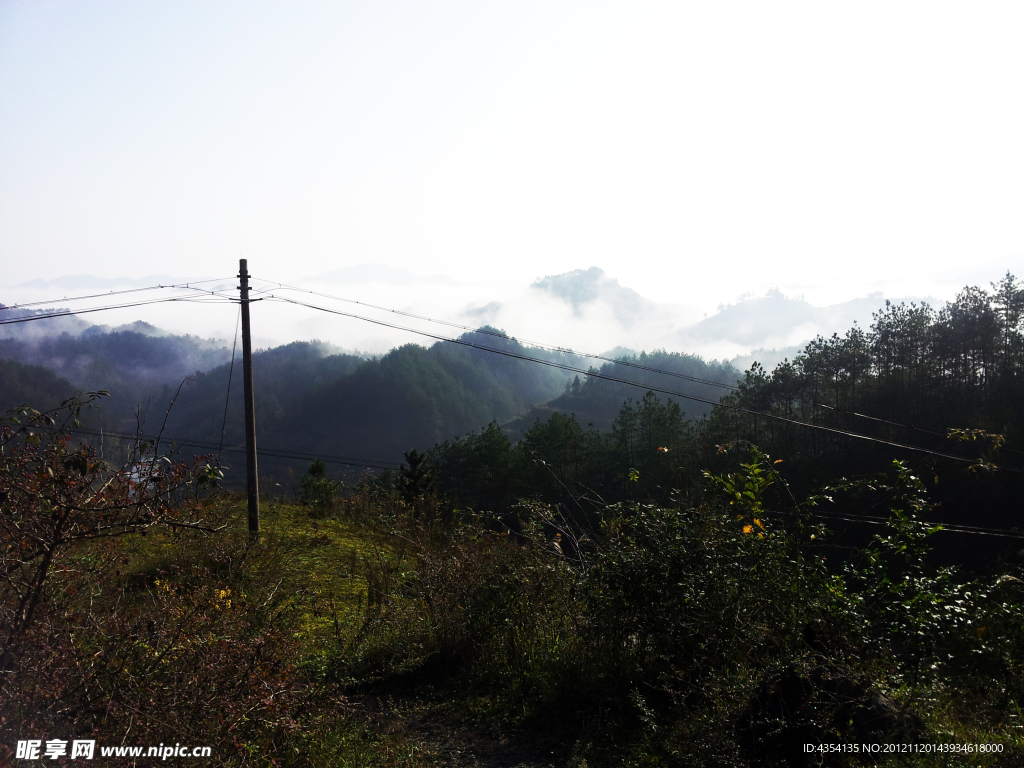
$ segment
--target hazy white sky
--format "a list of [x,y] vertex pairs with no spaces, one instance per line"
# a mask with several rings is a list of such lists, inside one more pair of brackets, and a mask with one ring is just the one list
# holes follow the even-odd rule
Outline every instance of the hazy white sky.
[[595,265],[652,299],[706,308],[776,285],[822,304],[882,289],[889,295],[948,293],[951,286],[1024,265],[1024,3],[803,2],[324,2],[56,2],[0,1],[0,257],[5,285],[60,275],[228,275],[243,251],[256,275],[286,281],[366,261],[407,267],[422,275],[446,273],[474,286],[451,300],[463,304],[546,275]]

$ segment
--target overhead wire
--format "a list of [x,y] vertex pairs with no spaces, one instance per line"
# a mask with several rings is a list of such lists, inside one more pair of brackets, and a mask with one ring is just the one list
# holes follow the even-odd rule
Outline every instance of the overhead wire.
[[[272,449],[258,448],[258,454],[262,456],[303,460],[320,459],[330,464],[379,469],[392,469],[400,467],[400,463],[377,459],[368,459],[328,454],[315,454],[284,449]],[[1019,533],[1011,529],[1003,529],[940,523],[921,521],[936,528],[941,531],[1012,538],[1024,538],[1024,533]],[[889,525],[889,520],[875,516],[857,516],[821,511],[807,512],[812,517],[875,525]],[[130,441],[151,441],[156,438],[130,433],[91,430],[86,428],[72,428],[71,432]],[[192,447],[211,450],[216,446],[210,441],[166,437],[167,442],[174,446]],[[243,446],[219,446],[220,450],[244,454],[246,450]]]
[[[1005,538],[1024,539],[1024,533],[1011,529],[991,528],[931,522],[926,520],[917,520],[939,532],[944,532],[993,536]],[[801,513],[821,519],[882,526],[891,526],[891,521],[885,518],[870,516],[863,516],[837,512],[819,511]],[[799,513],[784,511],[776,511],[772,514],[794,515]],[[842,536],[850,529],[848,527],[843,530]]]
[[[257,450],[258,455],[304,460],[313,460],[319,458],[329,463],[342,465],[380,469],[394,469],[400,467],[400,463],[379,459],[367,459],[356,457],[327,454],[316,454],[277,448],[267,449],[260,446]],[[244,454],[247,449],[243,446],[218,446],[216,442],[193,439],[181,439],[165,436],[164,440],[174,445]],[[96,436],[115,438],[121,440],[147,440],[151,441],[156,438],[133,434],[106,430],[102,432],[85,428],[72,428],[72,432]]]
[[[414,313],[316,291],[287,284],[255,278],[287,290],[301,292],[321,297],[372,308],[401,316],[417,319],[470,332],[483,334],[506,339],[513,338],[517,341],[535,347],[552,351],[565,353],[638,369],[657,374],[679,378],[696,383],[737,391],[741,387],[644,365],[626,360],[576,351],[569,348],[544,343],[485,328],[473,327]],[[948,435],[917,427],[852,411],[847,411],[822,403],[816,403],[816,406],[841,414],[854,416],[889,425],[934,435],[948,440]],[[1009,452],[1020,453],[1011,449],[1003,449]],[[265,293],[269,288],[260,292]]]
[[[584,375],[593,378],[614,382],[709,405],[723,407],[734,411],[837,435],[886,445],[904,450],[922,453],[965,463],[976,464],[977,460],[961,456],[896,442],[824,425],[819,425],[717,401],[628,380],[591,370],[587,370],[564,363],[546,360],[519,353],[489,347],[458,338],[452,338],[378,319],[316,305],[281,296],[272,295],[265,297],[270,300],[283,302],[415,334],[441,341],[468,347]],[[1024,473],[1024,471],[1013,468],[999,467],[1007,471]]]
[[204,303],[229,303],[228,299],[215,294],[205,298],[183,296],[173,297],[166,297],[99,307],[95,307],[75,310],[64,310],[56,312],[37,314],[0,320],[0,325],[17,324],[55,318],[72,316],[116,309],[121,309],[162,303],[177,302]]
[[163,289],[188,288],[198,284],[212,282],[222,282],[231,278],[217,278],[200,281],[192,281],[185,283],[165,285],[161,284],[146,287],[120,290],[82,296],[68,297],[63,297],[59,299],[21,303],[12,305],[0,306],[0,311],[5,311],[36,306],[53,305],[63,302],[74,301],[112,296]]
[[[591,369],[587,370],[564,363],[542,359],[485,346],[462,339],[456,339],[380,320],[270,294],[263,297],[341,316],[348,317],[446,342],[474,348],[583,375],[588,377],[615,382],[713,406],[718,406],[751,415],[861,440],[868,441],[966,463],[977,463],[974,459],[896,442],[824,425],[814,424],[717,401],[615,377]],[[230,298],[218,292],[195,288],[187,284],[180,285],[209,295],[203,298],[167,297],[108,306],[33,315],[23,317],[0,320],[0,325],[11,324],[161,303],[184,301],[208,303],[237,303],[237,299]],[[492,332],[496,336],[508,340],[507,336]],[[1001,467],[1009,471],[1018,472],[1023,470]],[[565,352],[572,352],[563,348],[552,348]],[[466,328],[457,324],[449,324],[455,327]],[[409,314],[395,310],[395,314]],[[269,293],[269,288],[259,293]],[[700,383],[709,383],[706,379]]]
[[[557,362],[485,346],[457,338],[451,338],[404,326],[270,294],[265,298],[355,319],[451,343],[631,386],[787,423],[957,461],[975,463],[972,459],[864,435],[849,431],[805,422],[664,389]],[[0,325],[178,301],[198,303],[241,303],[238,299],[219,291],[195,288],[196,283],[217,282],[227,277],[166,286],[162,285],[62,299],[57,301],[73,301],[167,288],[184,288],[208,295],[201,297],[167,297],[107,306],[32,315],[0,320]],[[305,452],[263,448],[260,454],[282,458],[305,459],[320,458],[331,463],[380,469],[398,467],[397,463],[373,459],[309,454]],[[605,361],[655,373],[672,376],[703,384],[736,390],[734,386],[598,355],[594,355],[523,339],[527,343],[542,349]],[[398,310],[277,283],[277,287],[356,304],[471,332],[479,333],[509,340],[506,334],[435,319]],[[970,526],[944,525],[939,529],[953,532],[1019,538],[1024,536],[999,529],[988,529]],[[826,409],[900,427],[945,437],[940,433],[821,404]],[[868,516],[854,517],[817,512],[813,516],[857,523],[884,525],[888,521]],[[120,439],[139,440],[139,435],[76,428],[76,432]],[[215,446],[208,441],[189,440],[173,440],[176,445],[211,449]],[[244,453],[244,447],[223,447],[227,408],[226,401],[224,422],[217,450]],[[7,311],[58,302],[36,302],[0,307],[0,311]],[[266,288],[253,293],[268,295],[273,288]],[[229,372],[228,398],[230,394],[230,376]]]
[[[578,356],[690,381],[696,383],[736,391],[739,387],[724,383],[645,365],[626,360],[577,351],[573,349],[523,338],[515,337],[519,341],[541,349]],[[439,319],[290,285],[261,278],[253,278],[285,290],[295,291],[367,307],[466,331],[508,339],[507,334],[481,327],[477,328]],[[232,295],[225,295],[223,291],[210,291],[193,287],[200,284],[233,280],[232,276],[165,285],[161,284],[153,286],[45,301],[0,306],[0,312],[40,305],[52,305],[61,301],[73,301],[170,288],[182,288],[200,291],[236,303],[240,301]],[[819,407],[834,412],[943,438],[948,435],[915,426],[852,411],[848,411],[822,403],[815,403]],[[137,304],[127,304],[69,312],[34,315],[0,321],[4,324],[93,312],[108,309],[126,308],[152,302],[141,302]],[[273,287],[251,291],[252,295],[267,294]],[[1003,449],[1015,453],[1021,453],[1010,449]]]
[[[910,424],[906,424],[852,411],[847,411],[824,404],[819,403],[818,406],[832,411],[836,413],[853,416],[871,421],[931,435],[945,439],[949,439],[949,435],[920,427]],[[1024,452],[1002,446],[998,450],[1014,453],[1024,453]]]
[[[516,336],[516,340],[531,346],[555,352],[583,357],[663,375],[682,379],[703,385],[736,391],[740,388],[734,385],[645,365],[631,361],[578,351],[572,349],[523,338]],[[307,293],[324,298],[355,304],[409,318],[421,320],[469,332],[478,333],[506,339],[510,338],[507,334],[481,327],[474,327],[360,301],[332,295],[281,283],[272,283],[285,290]],[[260,279],[266,282],[274,282]]]

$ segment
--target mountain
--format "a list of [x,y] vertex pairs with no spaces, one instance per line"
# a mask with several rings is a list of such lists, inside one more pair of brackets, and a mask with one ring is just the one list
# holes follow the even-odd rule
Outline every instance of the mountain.
[[[280,434],[293,428],[295,404],[311,391],[324,387],[352,373],[367,361],[363,358],[338,352],[332,345],[319,341],[297,342],[266,350],[256,351],[253,356],[257,434],[260,445],[281,447]],[[169,431],[180,438],[219,442],[223,427],[226,445],[236,445],[244,442],[243,381],[240,355],[233,363],[225,362],[205,371],[200,371],[188,378],[168,418]],[[173,393],[167,387],[160,396],[168,402]]]
[[[464,346],[441,343],[425,348],[411,343],[373,359],[344,354],[324,342],[297,342],[253,354],[258,444],[263,448],[400,461],[409,448],[428,449],[439,441],[474,431],[493,421],[505,422],[533,405],[550,400],[565,391],[568,374],[559,369]],[[201,440],[218,445],[223,430],[228,447],[244,442],[241,360],[230,361],[230,350],[220,342],[170,334],[143,323],[124,330],[93,327],[76,337],[66,334],[29,341],[14,338],[0,342],[0,360],[13,361],[0,374],[0,411],[23,403],[49,409],[75,389],[111,391],[111,397],[102,402],[103,425],[109,431],[135,432],[137,417],[146,418],[146,431],[158,430],[171,400],[178,396],[167,418],[167,435],[180,440]],[[528,347],[491,332],[465,334],[460,338],[471,343],[578,367],[585,362],[572,354]],[[287,466],[270,458],[263,466],[281,470]],[[92,412],[86,421],[96,427],[99,415]]]
[[[103,401],[103,418],[107,429],[134,432],[136,427],[136,409],[144,411],[151,405],[163,412],[181,381],[198,371],[211,369],[230,359],[231,351],[220,341],[164,333],[146,323],[135,323],[132,330],[107,330],[93,325],[77,335],[36,336],[0,339],[0,360],[18,362],[27,368],[15,375],[12,370],[2,373],[6,382],[26,381],[26,375],[41,383],[40,387],[28,388],[12,383],[0,384],[0,412],[21,405],[30,405],[41,410],[52,408],[74,391],[109,390],[111,398]],[[44,370],[62,381],[55,382],[37,373]],[[36,326],[57,322],[48,320],[24,324]],[[92,424],[94,414],[89,414],[85,420]]]
[[194,372],[215,367],[230,358],[230,350],[223,341],[207,340],[192,336],[158,335],[130,330],[121,330],[92,332],[88,329],[78,337],[67,335],[53,336],[29,342],[15,339],[0,340],[0,358],[47,367],[88,388],[108,388],[111,381],[130,381],[142,384],[163,384]]
[[45,410],[57,406],[60,402],[74,394],[78,388],[49,369],[41,366],[26,365],[10,360],[0,359],[0,412],[22,405],[30,405]]
[[760,298],[752,298],[719,307],[718,313],[701,319],[702,312],[687,305],[654,302],[595,267],[540,277],[516,298],[502,302],[494,301],[467,310],[465,315],[475,321],[512,329],[528,325],[541,326],[549,316],[554,329],[545,340],[553,343],[559,339],[600,338],[608,345],[626,348],[667,349],[711,359],[745,359],[752,350],[799,348],[816,336],[844,332],[856,323],[867,331],[871,326],[873,313],[883,309],[886,299],[879,293],[824,307],[815,306],[799,298],[788,298],[775,288]]
[[540,278],[531,284],[531,288],[540,292],[545,292],[570,304],[578,315],[582,310],[584,305],[597,301],[603,301],[615,309],[616,316],[624,322],[631,324],[644,312],[653,310],[657,305],[632,289],[621,286],[617,279],[611,278],[602,270],[596,267],[592,267],[586,270],[576,270],[566,273]]
[[[768,368],[781,357],[793,357],[813,335],[843,332],[856,322],[867,329],[884,302],[880,294],[827,307],[816,307],[773,291],[763,298],[741,301],[700,322],[684,324],[687,308],[653,302],[594,267],[540,278],[524,290],[522,302],[482,308],[514,321],[536,312],[535,322],[551,326],[550,342],[571,337],[570,330],[585,332],[631,366],[605,362],[600,371],[641,386],[610,382],[458,344],[403,345],[373,359],[344,353],[326,342],[296,342],[257,352],[253,360],[259,444],[263,449],[400,461],[405,450],[425,448],[496,422],[514,439],[552,413],[575,414],[581,423],[607,431],[626,400],[642,398],[645,386],[670,391],[690,418],[701,418],[742,375],[742,370],[756,359]],[[162,416],[181,383],[186,381],[168,418],[168,432],[177,438],[219,442],[236,445],[243,440],[240,359],[231,364],[230,343],[170,333],[142,321],[116,327],[92,326],[68,317],[65,333],[31,336],[59,319],[0,327],[0,358],[34,369],[5,368],[0,386],[0,409],[21,404],[26,397],[34,407],[51,408],[68,387],[112,391],[102,408],[107,430],[134,431],[137,408]],[[566,349],[551,351],[487,327],[462,335],[463,341],[586,370],[594,363]],[[422,280],[409,271],[363,265],[332,273],[352,279]],[[693,350],[730,348],[742,350],[734,365],[700,357]],[[669,338],[666,348],[635,354],[632,349],[653,347]],[[656,374],[642,368],[662,368],[676,375]],[[640,343],[619,345],[623,337]],[[502,315],[514,306],[519,315]],[[623,333],[604,333],[612,327]]]
[[[777,349],[802,345],[818,334],[844,333],[855,321],[865,330],[870,327],[872,314],[885,304],[880,293],[830,306],[816,307],[801,299],[786,298],[775,289],[765,296],[721,307],[711,318],[693,306],[653,301],[596,266],[540,277],[514,294],[453,313],[451,305],[462,293],[453,279],[443,276],[421,277],[407,268],[379,264],[356,264],[308,277],[305,282],[332,285],[366,286],[366,290],[408,289],[406,299],[397,298],[392,290],[381,302],[426,315],[446,317],[470,327],[482,325],[504,328],[521,338],[534,338],[565,347],[589,349],[615,347],[651,350],[661,348],[702,356],[708,359],[729,359],[748,354],[752,349]],[[179,282],[183,279],[158,274],[142,278],[97,278],[87,274],[24,283],[35,289],[97,291],[112,287]],[[77,336],[90,325],[70,318],[13,326],[0,326],[0,338],[52,335],[66,331]],[[388,337],[372,347],[384,351],[400,337]],[[424,290],[427,286],[448,286],[445,292]],[[103,331],[115,330],[101,325]]]
[[[690,419],[698,419],[710,413],[713,404],[743,377],[731,364],[714,361],[708,363],[698,356],[662,351],[619,356],[621,363],[607,362],[598,371],[607,376],[634,382],[641,386],[634,386],[592,377],[582,379],[575,377],[555,399],[534,406],[503,425],[504,430],[514,442],[539,420],[544,421],[554,412],[574,415],[580,424],[604,431],[610,430],[625,401],[642,399],[647,386],[679,394],[675,396],[659,393],[661,400],[674,399]],[[643,368],[667,371],[669,375],[650,371]],[[702,383],[691,379],[699,379],[710,383]]]
[[[90,323],[75,316],[64,316],[26,322],[0,325],[0,340],[11,339],[29,340],[68,334],[72,336],[79,335],[91,327]],[[37,309],[22,309],[15,307],[6,307],[0,304],[0,320],[39,316],[67,310],[61,308]]]
[[[427,348],[409,343],[380,357],[364,361],[345,375],[325,377],[317,384],[295,393],[290,402],[281,402],[282,409],[273,423],[265,422],[265,435],[280,448],[401,461],[403,452],[412,448],[426,449],[440,441],[478,430],[492,421],[506,421],[536,403],[546,402],[565,390],[567,374],[562,370],[459,345],[439,343]],[[579,366],[581,361],[574,356],[526,347],[513,339],[478,333],[466,333],[460,339],[513,353]]]
[[647,347],[662,345],[665,334],[695,321],[703,313],[695,307],[655,302],[624,286],[597,266],[539,278],[513,298],[501,302],[495,301],[467,309],[464,314],[473,321],[508,328],[544,326],[548,332],[558,336],[544,339],[550,343],[577,344],[587,347],[614,346]]

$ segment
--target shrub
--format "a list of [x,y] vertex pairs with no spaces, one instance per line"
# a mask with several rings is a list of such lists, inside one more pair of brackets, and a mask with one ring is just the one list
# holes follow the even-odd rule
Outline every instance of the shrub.
[[342,483],[338,481],[332,481],[326,475],[326,464],[320,459],[315,459],[309,466],[307,473],[301,480],[300,497],[300,503],[320,511],[331,508],[335,499],[342,489]]
[[[89,399],[67,401],[60,412],[43,414],[26,409],[3,418],[0,458],[0,603],[0,723],[3,750],[27,734],[67,734],[120,744],[130,731],[137,743],[179,742],[209,745],[223,761],[234,755],[242,762],[276,751],[275,744],[297,724],[304,688],[291,666],[294,649],[288,612],[275,607],[269,587],[244,579],[245,561],[260,557],[259,545],[222,531],[216,508],[199,502],[195,487],[204,469],[200,461],[188,464],[160,455],[156,444],[138,444],[123,467],[109,467],[88,445],[72,446],[68,432]],[[138,572],[142,536],[151,552],[163,547],[175,553],[166,564]]]

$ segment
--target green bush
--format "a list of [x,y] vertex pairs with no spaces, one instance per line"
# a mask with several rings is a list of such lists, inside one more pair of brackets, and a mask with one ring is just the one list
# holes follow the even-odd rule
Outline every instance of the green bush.
[[310,465],[305,476],[301,479],[300,494],[300,504],[322,511],[331,508],[343,485],[340,481],[332,481],[326,475],[326,464],[320,459],[315,459]]

